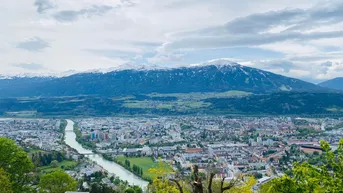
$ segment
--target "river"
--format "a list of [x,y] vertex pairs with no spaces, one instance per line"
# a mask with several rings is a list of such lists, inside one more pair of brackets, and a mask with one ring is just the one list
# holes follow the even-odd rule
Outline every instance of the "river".
[[[106,160],[100,155],[96,154],[92,154],[94,155],[90,155],[86,156],[91,160],[94,161],[110,173],[112,173],[119,177],[121,180],[128,181],[129,184],[133,185],[137,185],[142,187],[146,187],[148,184],[148,182],[141,179],[130,172],[118,164],[117,163]],[[78,152],[78,153],[83,154],[87,154],[92,153],[92,151],[88,149],[83,148],[76,140],[76,135],[73,131],[74,122],[70,120],[67,120],[67,125],[65,129],[65,143]]]

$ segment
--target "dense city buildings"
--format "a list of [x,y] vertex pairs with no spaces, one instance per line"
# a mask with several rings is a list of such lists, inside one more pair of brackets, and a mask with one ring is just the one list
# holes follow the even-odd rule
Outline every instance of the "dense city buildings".
[[114,157],[124,155],[129,157],[136,156],[152,156],[155,160],[159,157],[172,162],[175,168],[188,168],[195,164],[204,170],[212,163],[216,163],[215,167],[220,171],[217,175],[218,179],[224,176],[228,177],[237,172],[262,176],[264,181],[269,178],[278,176],[287,170],[287,163],[291,168],[292,162],[278,162],[284,159],[292,147],[308,152],[318,151],[320,140],[326,140],[334,147],[342,136],[343,124],[343,119],[326,119],[283,117],[239,117],[235,118],[222,116],[172,116],[170,117],[140,117],[130,118],[118,117],[75,119],[84,139],[95,144],[97,151]]
[[[80,118],[74,119],[75,125],[74,131],[80,132],[79,140],[88,144],[92,144],[92,151],[114,158],[122,156],[128,157],[151,157],[155,162],[160,158],[173,165],[174,170],[180,170],[186,172],[193,165],[198,165],[200,170],[206,172],[209,167],[217,171],[215,179],[219,179],[223,177],[232,178],[238,173],[254,175],[259,179],[258,184],[264,183],[273,178],[281,175],[291,168],[294,161],[308,160],[315,163],[316,155],[322,153],[319,144],[320,140],[327,140],[333,148],[337,147],[337,143],[343,136],[343,119],[323,118],[267,117],[236,117],[214,116],[172,116],[168,117],[120,117]],[[47,151],[65,151],[72,160],[79,160],[80,156],[68,148],[62,141],[64,135],[62,125],[65,120],[51,119],[12,119],[0,119],[0,135],[13,139],[19,144]],[[78,179],[104,169],[92,162],[85,162],[75,170],[70,170],[69,174]]]

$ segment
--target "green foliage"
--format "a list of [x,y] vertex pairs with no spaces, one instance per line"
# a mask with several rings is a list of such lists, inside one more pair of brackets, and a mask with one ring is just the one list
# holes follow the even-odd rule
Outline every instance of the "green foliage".
[[334,126],[325,128],[326,132],[327,131],[335,130],[343,128],[343,123],[340,123]]
[[149,169],[149,172],[155,174],[155,176],[151,185],[149,185],[149,190],[150,192],[159,193],[179,193],[179,190],[174,183],[170,182],[168,178],[166,177],[171,173],[169,167],[170,169],[170,166],[166,164],[160,159],[159,158],[158,165],[154,168]]
[[[157,166],[157,165],[153,160],[151,157],[133,157],[117,156],[115,159],[116,162],[129,170],[135,174],[142,177],[147,180],[150,181],[156,176],[150,172],[149,173],[149,169]],[[128,164],[130,164],[130,167],[128,167]],[[171,171],[171,168],[169,168],[169,171]]]
[[143,193],[143,191],[141,187],[137,186],[133,186],[132,188],[134,189],[135,193]]
[[267,152],[263,152],[263,156],[266,157],[269,155],[270,155],[276,152],[276,150],[271,150],[270,148]]
[[[159,160],[157,167],[150,169],[150,173],[151,172],[157,175],[149,186],[149,192],[158,193],[177,193],[181,192],[186,193],[224,193],[253,193],[253,186],[257,183],[253,176],[249,177],[245,177],[241,175],[232,180],[228,182],[224,179],[220,180],[213,180],[215,173],[211,173],[208,177],[205,173],[200,173],[197,165],[193,165],[193,173],[189,176],[185,176],[171,172],[168,169],[169,165]],[[180,177],[177,179],[171,178],[178,176]]]
[[286,92],[280,92],[267,95],[252,95],[248,97],[238,98],[215,98],[203,100],[206,102],[212,103],[211,108],[221,112],[221,113],[225,112],[251,114],[273,114],[277,115],[286,114],[304,114],[319,115],[324,114],[325,117],[331,114],[338,113],[327,110],[327,108],[334,106],[343,107],[343,95],[338,93],[308,93]]
[[134,189],[133,188],[129,188],[125,190],[125,193],[136,193]]
[[50,165],[53,160],[58,160],[56,161],[61,162],[66,159],[64,153],[53,151],[55,152],[36,152],[31,154],[31,157],[32,161],[37,167],[46,166]]
[[297,129],[298,134],[299,132],[298,136],[301,137],[307,137],[313,135],[317,135],[321,132],[319,131],[317,131],[313,129],[307,128],[299,128],[301,129]]
[[324,192],[330,192],[335,193],[342,192],[343,188],[343,139],[341,139],[336,153],[331,150],[328,142],[321,141],[321,147],[325,152],[323,164],[318,166],[314,166],[306,162],[299,164],[300,163],[295,163],[291,173],[289,173],[293,176],[288,175],[278,178],[276,178],[265,184],[261,188],[261,193],[301,193]]
[[9,175],[1,168],[0,169],[0,192],[3,193],[13,193],[12,188],[12,187]]
[[259,173],[255,173],[254,176],[256,179],[261,179],[263,176],[263,174]]
[[53,168],[57,168],[58,166],[58,161],[57,160],[53,160],[51,163],[51,165]]
[[28,173],[33,169],[33,165],[31,161],[23,150],[16,145],[14,141],[11,140],[6,138],[0,137],[0,168],[1,168],[10,176],[10,180],[12,183],[12,188],[14,192],[22,192],[26,190],[27,188],[25,186],[28,180]]
[[67,125],[67,121],[65,120],[61,120],[60,125],[60,132],[63,133],[64,133],[65,129]]
[[47,166],[39,167],[38,168],[41,172],[41,173],[45,174],[43,173],[50,173],[60,169],[67,170],[69,170],[75,167],[78,163],[79,162],[73,161],[65,160],[61,162],[59,162],[57,163],[57,167],[55,167],[52,165],[51,164]]
[[[252,95],[240,97],[224,98],[217,98],[217,96],[211,96],[206,92],[201,94],[205,96],[209,96],[212,98],[200,99],[193,93],[188,93],[189,97],[185,99],[165,99],[167,97],[148,97],[147,95],[139,96],[130,99],[114,100],[110,97],[81,96],[49,98],[30,98],[30,103],[25,103],[19,98],[13,98],[5,100],[0,100],[0,113],[10,112],[13,108],[26,110],[39,109],[40,114],[46,116],[63,115],[106,116],[128,114],[132,115],[143,114],[176,115],[189,114],[235,114],[254,115],[268,114],[279,115],[302,114],[323,117],[342,115],[343,103],[343,94],[339,93],[330,93],[282,92],[260,95]],[[91,148],[94,144],[90,142],[82,145],[87,145]],[[331,111],[334,109],[341,109],[338,111]]]
[[40,193],[63,193],[67,191],[76,191],[77,187],[77,182],[71,177],[68,174],[61,170],[48,174],[47,174],[41,177],[39,185],[40,191]]
[[90,136],[82,136],[82,134],[80,130],[77,125],[78,124],[74,124],[74,126],[73,130],[76,135],[76,141],[82,145],[82,146],[87,148],[90,149],[95,150],[96,146],[95,143],[90,141]]
[[116,191],[115,191],[111,188],[103,184],[97,183],[93,183],[91,186],[91,188],[90,193],[116,193]]

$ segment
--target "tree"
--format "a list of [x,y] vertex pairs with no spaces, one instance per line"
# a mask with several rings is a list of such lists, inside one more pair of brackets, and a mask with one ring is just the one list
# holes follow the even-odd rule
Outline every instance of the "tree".
[[135,190],[133,188],[129,188],[125,190],[125,193],[135,193]]
[[259,179],[263,177],[263,174],[261,173],[256,173],[254,174],[255,178]]
[[[199,169],[197,165],[193,165],[193,171],[191,176],[179,176],[173,172],[168,172],[171,170],[167,168],[170,167],[168,164],[164,163],[160,160],[157,167],[149,170],[149,172],[154,174],[157,176],[153,179],[153,183],[149,187],[150,192],[160,193],[164,192],[169,193],[189,193],[187,192],[197,193],[253,193],[252,187],[255,185],[256,181],[254,177],[245,177],[240,175],[231,180],[227,182],[225,177],[220,180],[213,180],[215,176],[215,172],[210,172],[210,174],[207,178],[209,179],[206,181],[206,175],[199,172]],[[178,178],[169,178],[173,176]]]
[[329,143],[321,140],[321,148],[323,149],[324,153],[322,165],[314,166],[306,162],[302,163],[294,163],[294,167],[290,173],[292,175],[285,175],[279,178],[276,178],[265,184],[261,188],[261,192],[266,193],[299,193],[322,192],[342,192],[343,188],[343,139],[341,139],[339,143],[337,151],[335,152],[331,151]]
[[42,176],[39,184],[40,190],[41,193],[63,193],[67,191],[76,191],[77,187],[77,182],[71,177],[68,174],[61,170],[59,170],[52,173]]
[[53,160],[51,163],[51,165],[53,168],[57,168],[58,166],[58,161],[57,160]]
[[29,179],[27,174],[33,169],[33,164],[29,158],[24,150],[17,146],[14,141],[11,140],[6,138],[0,137],[0,168],[2,168],[9,176],[12,183],[12,188],[13,192],[23,192],[28,191],[26,185]]
[[[253,193],[253,187],[256,183],[256,181],[254,177],[252,176],[248,177],[242,177],[242,179],[235,184],[225,193]],[[230,185],[230,182],[229,183]]]
[[7,174],[1,167],[0,169],[0,192],[3,193],[13,193],[12,188],[11,182],[10,179],[9,174]]
[[274,162],[274,158],[272,156],[270,159],[269,157],[269,162]]
[[142,188],[136,185],[132,187],[134,189],[135,193],[143,193],[143,192]]
[[151,185],[149,185],[149,190],[150,192],[161,193],[180,193],[179,188],[174,185],[174,183],[169,180],[167,176],[170,174],[170,166],[162,161],[163,160],[159,159],[157,167],[149,169],[149,172],[153,174],[155,174],[155,176]]

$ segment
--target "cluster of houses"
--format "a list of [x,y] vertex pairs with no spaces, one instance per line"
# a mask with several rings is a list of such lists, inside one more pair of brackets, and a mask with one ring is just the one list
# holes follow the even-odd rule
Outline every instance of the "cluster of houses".
[[[98,151],[102,153],[110,153],[114,155],[138,156],[146,156],[159,157],[172,162],[179,167],[186,168],[195,164],[199,165],[200,169],[205,169],[209,162],[217,163],[216,167],[223,167],[219,170],[224,175],[229,167],[248,173],[255,172],[261,173],[265,176],[273,175],[271,169],[286,152],[294,139],[298,139],[298,129],[303,127],[319,131],[323,131],[327,128],[343,123],[343,119],[306,119],[286,117],[240,117],[234,118],[218,116],[175,116],[173,117],[139,117],[131,118],[119,117],[97,118],[77,119],[76,121],[83,135],[91,136],[88,139],[97,142]],[[299,140],[305,143],[314,142],[318,143],[321,138],[331,142],[337,142],[341,136],[329,135],[319,135],[317,136],[309,137]]]
[[6,137],[16,141],[18,143],[23,144],[41,149],[48,151],[61,151],[64,147],[58,142],[62,139],[63,135],[60,130],[60,120],[54,119],[19,119],[21,118],[11,119],[5,118],[0,120],[0,136]]

